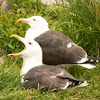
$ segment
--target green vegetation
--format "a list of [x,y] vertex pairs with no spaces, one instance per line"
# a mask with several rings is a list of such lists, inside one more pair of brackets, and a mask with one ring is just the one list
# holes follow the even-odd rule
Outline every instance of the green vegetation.
[[[18,52],[22,50],[24,46],[20,42],[13,38],[9,38],[11,34],[17,34],[23,36],[28,28],[29,28],[29,26],[25,24],[19,24],[15,21],[20,18],[25,18],[30,17],[34,15],[40,15],[44,17],[49,23],[49,25],[51,29],[59,31],[65,34],[69,37],[79,45],[80,45],[86,50],[89,55],[98,56],[100,56],[100,27],[100,0],[68,0],[70,4],[58,4],[54,6],[48,6],[43,4],[38,0],[9,0],[10,4],[11,4],[13,9],[8,12],[9,13],[4,12],[1,8],[0,23],[0,48],[2,48],[5,50],[6,54],[11,53]],[[46,92],[40,92],[39,89],[35,90],[34,89],[30,90],[27,90],[20,86],[20,70],[22,63],[22,59],[20,58],[16,58],[18,59],[11,60],[10,57],[5,57],[5,62],[4,64],[0,66],[0,100],[28,100],[33,99],[38,100],[36,99],[43,100],[99,100],[100,98],[100,71],[99,64],[97,68],[91,70],[80,67],[72,67],[68,69],[71,74],[77,79],[82,80],[89,80],[89,86],[87,87],[81,88],[77,88],[73,90],[69,89],[65,91],[61,91],[56,93],[49,90]]]

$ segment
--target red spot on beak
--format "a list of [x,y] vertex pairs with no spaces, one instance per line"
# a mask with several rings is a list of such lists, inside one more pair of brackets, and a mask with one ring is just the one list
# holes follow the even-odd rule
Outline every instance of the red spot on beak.
[[15,59],[17,57],[14,55],[12,55],[11,59]]
[[20,21],[19,19],[18,23],[22,23],[21,19]]

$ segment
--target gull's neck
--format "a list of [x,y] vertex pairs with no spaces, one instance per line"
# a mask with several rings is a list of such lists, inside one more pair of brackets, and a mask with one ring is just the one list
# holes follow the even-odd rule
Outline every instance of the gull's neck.
[[38,56],[34,57],[24,57],[23,59],[23,63],[20,75],[22,76],[26,74],[29,70],[35,67],[39,67],[38,66],[43,64],[42,61],[42,56]]
[[25,35],[25,38],[29,40],[31,39],[35,39],[35,38],[49,30],[51,30],[47,27],[43,28],[37,28],[39,29],[30,28],[28,29]]

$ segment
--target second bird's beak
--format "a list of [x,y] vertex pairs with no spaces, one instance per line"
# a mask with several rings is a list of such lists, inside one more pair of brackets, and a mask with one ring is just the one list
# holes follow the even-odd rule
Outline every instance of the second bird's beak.
[[24,43],[23,38],[15,34],[14,34],[9,37],[14,37],[15,38],[23,43]]
[[[26,49],[24,47],[24,50],[18,53],[7,54],[9,55],[7,56],[11,56],[11,59],[13,59],[19,56],[21,56],[22,52]],[[24,42],[24,38],[21,37],[17,35],[14,34],[9,37],[13,37],[17,39],[23,43],[26,44]]]

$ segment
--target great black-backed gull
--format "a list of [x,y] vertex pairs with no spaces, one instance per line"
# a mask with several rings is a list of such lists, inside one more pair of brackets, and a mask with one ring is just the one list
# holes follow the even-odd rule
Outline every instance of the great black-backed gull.
[[24,38],[21,37],[17,35],[13,35],[10,37],[14,37],[19,40],[23,43],[24,43],[25,47],[26,48],[22,51],[18,53],[8,54],[12,56],[12,58],[16,58],[17,56],[21,56],[23,59],[23,63],[20,75],[22,76],[21,83],[27,88],[38,88],[36,87],[41,86],[46,89],[50,89],[61,90],[67,89],[67,87],[72,87],[74,86],[83,87],[88,85],[88,82],[86,81],[78,81],[69,73],[63,69],[55,66],[49,65],[43,65],[42,62],[42,50],[38,43],[35,41],[34,40],[30,41],[30,40],[28,41]]
[[100,62],[100,58],[92,57],[87,56],[87,54],[85,50],[81,47],[76,44],[69,38],[63,34],[59,32],[54,31],[49,29],[47,21],[42,17],[40,16],[32,16],[34,17],[27,18],[23,18],[18,20],[18,23],[26,23],[30,25],[30,27],[27,31],[25,35],[25,38],[28,40],[34,39],[39,43],[42,48],[43,52],[43,63],[50,65],[68,64],[77,64],[84,67],[89,69],[97,67],[93,64],[96,62]]

